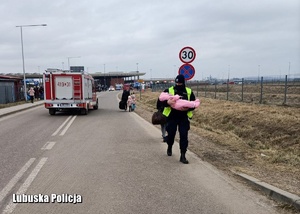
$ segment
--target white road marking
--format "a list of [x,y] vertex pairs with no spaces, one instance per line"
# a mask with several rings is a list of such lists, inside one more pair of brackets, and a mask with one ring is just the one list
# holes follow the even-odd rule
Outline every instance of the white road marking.
[[71,118],[73,116],[69,116],[64,122],[52,135],[53,136],[57,135],[57,134],[63,127]]
[[72,120],[71,120],[60,134],[60,136],[63,136],[71,125],[76,118],[78,116],[73,116]]
[[35,160],[35,158],[31,158],[20,170],[9,182],[0,193],[0,202],[4,199],[9,192],[15,185],[19,180],[32,164]]
[[43,150],[51,150],[52,148],[56,143],[57,142],[48,142],[40,149]]
[[[33,181],[36,177],[39,172],[47,160],[49,158],[42,158],[35,168],[33,170],[31,173],[20,188],[19,189],[16,194],[18,195],[23,194],[25,193]],[[12,213],[15,208],[17,205],[17,203],[13,203],[12,201],[12,199],[9,204],[8,204],[3,212],[3,214],[5,214]]]

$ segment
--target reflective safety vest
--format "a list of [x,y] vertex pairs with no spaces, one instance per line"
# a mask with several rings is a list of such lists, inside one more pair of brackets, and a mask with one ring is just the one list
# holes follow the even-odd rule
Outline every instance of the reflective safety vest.
[[[171,110],[171,107],[165,107],[163,111],[163,116],[164,114],[167,118],[171,112],[172,108]],[[187,94],[188,98],[188,101],[190,101],[190,98],[192,91],[190,88],[186,87]],[[168,88],[169,94],[174,95],[175,93],[173,85],[171,88],[170,86],[169,90]],[[190,118],[191,119],[193,115],[192,111],[187,111],[187,115],[189,119]]]

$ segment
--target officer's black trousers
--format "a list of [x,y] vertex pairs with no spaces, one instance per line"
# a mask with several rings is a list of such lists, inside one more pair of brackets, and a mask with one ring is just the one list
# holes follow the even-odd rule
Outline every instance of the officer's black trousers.
[[176,135],[177,128],[178,126],[180,140],[179,142],[180,144],[180,148],[181,152],[185,153],[187,151],[188,143],[188,132],[190,128],[190,123],[188,118],[183,118],[185,119],[170,119],[168,120],[166,129],[168,133],[168,138],[167,143],[170,147],[171,146],[174,144],[175,135]]

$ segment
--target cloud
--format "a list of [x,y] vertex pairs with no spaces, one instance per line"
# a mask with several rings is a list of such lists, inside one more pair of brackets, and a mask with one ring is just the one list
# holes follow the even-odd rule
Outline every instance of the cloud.
[[180,50],[185,46],[191,46],[197,51],[197,57],[193,63],[196,70],[195,79],[201,79],[208,76],[222,77],[228,70],[229,65],[233,76],[244,77],[252,75],[260,64],[262,75],[279,75],[279,70],[286,73],[289,65],[291,74],[299,73],[300,38],[300,4],[298,0],[291,0],[284,2],[280,0],[248,1],[225,1],[191,0],[186,2],[178,0],[157,0],[147,1],[127,0],[99,1],[93,0],[76,2],[68,0],[63,0],[44,1],[36,0],[20,1],[12,0],[3,2],[0,6],[0,18],[5,21],[0,27],[1,32],[5,32],[0,35],[0,73],[10,72],[15,73],[22,71],[20,30],[17,25],[46,23],[48,27],[33,27],[23,28],[25,63],[27,72],[36,71],[39,65],[42,71],[48,67],[62,67],[67,65],[68,57],[75,56],[82,56],[70,60],[72,64],[81,65],[90,68],[89,72],[96,72],[103,71],[103,65],[106,64],[106,71],[131,71],[136,69],[138,62],[140,71],[147,73],[145,78],[150,78],[150,69],[153,77],[166,77],[173,78],[181,64],[178,55]]

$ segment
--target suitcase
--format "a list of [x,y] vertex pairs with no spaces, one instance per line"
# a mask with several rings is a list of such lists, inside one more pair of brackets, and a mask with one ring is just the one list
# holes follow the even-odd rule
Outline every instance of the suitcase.
[[119,109],[124,110],[126,109],[126,102],[122,101],[120,101],[119,104]]

